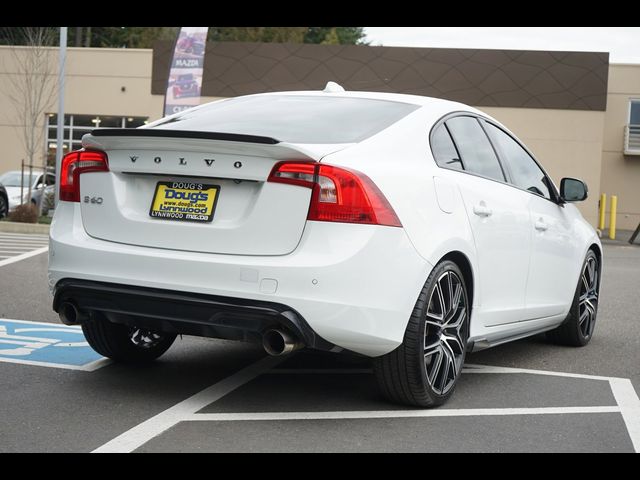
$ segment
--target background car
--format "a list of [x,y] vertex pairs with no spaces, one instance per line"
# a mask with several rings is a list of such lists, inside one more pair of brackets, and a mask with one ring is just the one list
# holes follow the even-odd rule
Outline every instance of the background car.
[[5,188],[0,182],[0,220],[8,215],[8,196]]
[[199,95],[198,84],[196,80],[192,74],[182,74],[184,75],[179,75],[173,85],[173,94],[174,98],[190,97]]
[[55,184],[50,184],[42,188],[37,188],[32,191],[31,202],[33,204],[38,208],[41,215],[47,215],[49,211],[54,208]]
[[179,333],[260,342],[268,354],[279,355],[304,347],[333,352],[351,351],[371,358],[382,393],[393,402],[421,406],[441,405],[452,395],[467,353],[544,332],[556,343],[585,346],[593,336],[598,308],[602,250],[598,236],[573,204],[588,197],[586,185],[578,179],[563,178],[558,189],[530,152],[505,126],[477,109],[458,103],[420,96],[365,92],[345,92],[334,84],[322,92],[287,92],[244,96],[203,105],[153,122],[140,129],[97,129],[82,138],[85,149],[67,154],[62,161],[60,199],[50,233],[49,280],[54,292],[54,309],[65,324],[81,324],[89,344],[100,354],[122,362],[146,362],[164,354]]
[[[49,172],[45,172],[41,169],[34,168],[30,175],[27,169],[24,174],[19,170],[9,171],[0,176],[0,181],[5,187],[8,198],[8,212],[12,211],[19,205],[28,201],[40,208],[42,204],[46,186],[49,192],[53,191],[56,179],[54,174]],[[29,183],[31,183],[31,197],[28,199],[29,189]],[[21,199],[21,190],[23,197]],[[21,181],[23,186],[21,187]]]
[[205,46],[203,42],[199,41],[194,37],[188,35],[178,41],[177,46],[178,51],[200,55],[204,52]]

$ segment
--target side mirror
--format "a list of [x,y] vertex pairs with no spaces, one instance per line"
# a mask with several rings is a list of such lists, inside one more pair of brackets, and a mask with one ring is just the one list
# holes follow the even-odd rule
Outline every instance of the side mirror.
[[588,187],[583,181],[573,178],[562,178],[560,186],[560,196],[563,201],[568,202],[578,202],[587,199],[588,195]]

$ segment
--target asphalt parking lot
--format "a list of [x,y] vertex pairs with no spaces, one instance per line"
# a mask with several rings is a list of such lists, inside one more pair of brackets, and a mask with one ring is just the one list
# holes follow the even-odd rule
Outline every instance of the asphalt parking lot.
[[[640,404],[636,392],[640,390],[640,324],[635,303],[640,282],[640,246],[605,245],[605,267],[598,323],[593,341],[587,348],[577,349],[550,345],[540,336],[469,355],[464,373],[451,401],[441,408],[429,410],[411,409],[386,403],[378,394],[368,361],[355,357],[299,351],[288,358],[267,357],[257,346],[184,336],[156,364],[129,368],[77,352],[86,350],[77,329],[61,327],[53,311],[46,281],[47,255],[42,252],[42,238],[23,236],[25,248],[0,260],[0,451],[158,452],[295,451],[510,452],[514,451],[613,452],[640,452]],[[15,348],[13,354],[1,355],[1,348]]]

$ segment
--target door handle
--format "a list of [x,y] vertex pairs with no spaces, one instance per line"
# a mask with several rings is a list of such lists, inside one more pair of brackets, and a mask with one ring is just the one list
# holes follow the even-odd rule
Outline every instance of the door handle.
[[473,213],[479,216],[484,217],[488,217],[492,215],[492,210],[485,205],[483,201],[479,204],[473,206]]
[[544,231],[548,230],[549,227],[548,224],[541,219],[538,219],[534,224],[536,230],[540,231]]

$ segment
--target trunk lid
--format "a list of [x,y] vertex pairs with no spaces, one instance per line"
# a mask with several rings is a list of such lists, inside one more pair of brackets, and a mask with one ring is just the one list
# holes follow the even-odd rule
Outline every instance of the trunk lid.
[[[208,253],[248,255],[284,255],[293,251],[299,242],[305,226],[311,195],[311,189],[266,182],[270,171],[277,162],[284,160],[319,160],[325,155],[347,145],[299,145],[279,143],[271,138],[206,132],[163,131],[148,129],[128,130],[95,130],[83,138],[85,148],[100,149],[108,154],[109,172],[82,173],[80,185],[81,212],[84,228],[90,236],[104,240],[140,246]],[[217,191],[207,190],[216,199],[212,221],[197,222],[152,217],[149,210],[160,208],[154,201],[155,195],[174,195],[182,188],[198,187],[215,186]],[[167,193],[164,189],[173,189],[173,193]]]

